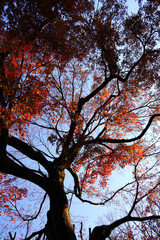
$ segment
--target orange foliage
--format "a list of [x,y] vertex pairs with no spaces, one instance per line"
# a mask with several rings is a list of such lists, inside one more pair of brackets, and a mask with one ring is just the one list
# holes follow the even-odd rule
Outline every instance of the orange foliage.
[[22,200],[22,198],[27,197],[27,189],[25,188],[19,188],[15,185],[16,181],[16,179],[17,178],[8,176],[7,174],[1,173],[0,176],[0,187],[1,185],[0,194],[1,195],[0,202],[0,216],[3,212],[4,213],[8,216],[11,217],[12,220],[15,220],[15,216],[18,216],[18,212],[14,211],[12,205],[12,204],[16,203],[17,200]]
[[[55,155],[51,153],[52,162],[54,167],[62,170],[71,168],[77,173],[80,180],[80,188],[90,195],[97,192],[97,185],[105,189],[110,176],[117,166],[123,168],[127,165],[136,165],[147,156],[145,152],[145,140],[144,135],[155,118],[160,116],[159,111],[159,60],[158,37],[159,31],[157,5],[151,7],[148,0],[145,8],[135,15],[128,17],[124,1],[102,1],[97,10],[94,9],[95,2],[86,0],[74,1],[37,1],[16,1],[15,5],[10,1],[3,1],[2,8],[4,12],[1,16],[0,35],[0,86],[0,146],[3,150],[2,156],[10,158],[5,149],[8,144],[23,154],[42,165],[45,170],[43,174],[40,169],[33,172],[39,180],[30,179],[28,171],[24,178],[36,184],[41,179],[41,187],[46,190],[43,184],[44,178],[49,182],[52,177],[50,173],[50,163],[43,152],[18,139],[15,144],[9,140],[10,135],[6,136],[2,130],[8,130],[22,139],[28,132],[27,127],[31,123],[41,127],[47,135],[47,140],[54,146]],[[0,181],[3,187],[0,206],[6,206],[6,213],[10,216],[11,210],[6,201],[16,201],[26,196],[26,189],[19,189],[12,185],[12,180],[6,175],[0,175]],[[149,207],[152,211],[151,203],[155,203],[157,198],[157,191],[145,190]],[[141,188],[137,201],[142,201],[145,184]],[[128,228],[128,240],[133,238],[132,231]],[[23,178],[19,173],[10,169],[10,173]],[[24,171],[29,170],[19,163],[18,167],[22,167]],[[2,165],[7,173],[5,160]],[[15,159],[10,159],[17,167]],[[141,180],[146,178],[144,174]],[[157,135],[158,130],[154,129]]]

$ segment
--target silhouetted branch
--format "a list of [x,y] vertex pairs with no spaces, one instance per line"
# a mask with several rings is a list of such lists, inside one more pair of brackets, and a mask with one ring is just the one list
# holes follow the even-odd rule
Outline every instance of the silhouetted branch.
[[16,232],[15,231],[13,238],[11,232],[9,232],[10,240],[15,240],[16,236]]
[[146,126],[140,134],[136,137],[128,139],[109,139],[97,138],[90,140],[85,141],[85,144],[91,144],[96,143],[94,144],[99,143],[100,143],[100,144],[104,142],[109,143],[127,143],[135,141],[141,139],[145,134],[149,128],[151,124],[155,118],[160,116],[160,114],[153,114],[155,115],[151,116]]
[[8,140],[8,144],[22,153],[31,159],[36,161],[40,163],[44,168],[47,168],[48,166],[48,161],[43,155],[40,151],[35,151],[30,145],[23,141],[13,136],[9,136]]
[[25,240],[29,240],[33,238],[34,237],[39,234],[39,236],[42,236],[43,233],[45,233],[45,228],[44,228],[40,230],[31,234],[30,236],[24,239]]
[[160,219],[160,215],[154,215],[146,217],[132,217],[128,215],[127,216],[116,221],[109,225],[103,225],[95,227],[92,232],[89,240],[98,240],[96,239],[104,240],[108,237],[109,237],[113,229],[114,229],[122,224],[127,223],[125,222],[136,221],[142,222],[144,221]]

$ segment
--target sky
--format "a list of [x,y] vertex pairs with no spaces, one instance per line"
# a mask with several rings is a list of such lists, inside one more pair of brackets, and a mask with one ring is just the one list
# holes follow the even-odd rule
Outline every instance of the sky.
[[[77,224],[75,223],[75,228],[80,229],[80,221],[83,221],[86,229],[86,234],[90,233],[89,232],[89,228],[93,229],[96,225],[100,225],[109,223],[109,217],[107,220],[107,216],[109,216],[113,215],[113,216],[118,218],[117,210],[117,206],[108,204],[106,204],[110,206],[97,206],[91,205],[87,203],[81,203],[79,199],[74,198],[72,203],[71,210],[71,216],[73,220],[73,222],[75,221],[76,222],[77,220],[77,215],[80,220]],[[110,179],[109,182],[112,183],[111,186],[113,190],[115,187],[115,190],[124,185],[131,180],[131,176],[132,176],[131,172],[131,168],[129,166],[124,169],[119,172],[119,171],[115,170],[112,174],[109,179]],[[128,8],[128,12],[129,14],[133,13],[137,13],[138,5],[137,1],[133,0],[127,0]]]
[[[109,206],[93,206],[89,204],[85,203],[81,203],[79,200],[74,197],[72,201],[71,208],[70,207],[71,216],[72,220],[75,225],[76,230],[80,229],[80,222],[82,221],[84,225],[86,230],[86,234],[88,235],[88,229],[91,228],[95,227],[97,225],[102,225],[103,223],[107,224],[112,216],[116,219],[117,218],[123,213],[117,212],[117,209],[120,207],[113,204],[106,204]],[[131,177],[131,167],[127,167],[120,171],[121,173],[117,170],[116,169],[110,177],[110,187],[115,188],[115,190],[122,186],[129,181],[130,181]],[[132,12],[136,12],[138,7],[137,3],[133,0],[127,0],[129,8],[129,14]],[[67,177],[66,178],[66,187],[71,186],[73,189],[73,184],[71,183],[72,179],[70,175],[66,173]],[[25,206],[27,200],[28,203],[28,197],[23,203]],[[32,208],[32,202],[30,198],[30,203]],[[2,223],[1,221],[0,227],[3,227]],[[45,224],[45,220],[43,217],[43,221]],[[2,229],[0,229],[1,233]],[[35,190],[38,191],[40,190]],[[47,203],[46,206],[47,208]],[[124,210],[125,212],[125,207]]]
[[[109,224],[112,217],[116,220],[124,214],[125,214],[125,209],[121,206],[115,204],[114,201],[110,201],[112,202],[105,205],[99,206],[95,206],[88,203],[82,203],[74,197],[73,202],[71,208],[71,216],[73,220],[73,224],[75,221],[75,227],[80,229],[80,223],[79,223],[81,220],[84,224],[85,229],[86,227],[86,234],[88,234],[88,230],[89,228],[93,229],[96,226],[104,224]],[[113,191],[118,189],[123,186],[130,181],[131,181],[132,177],[131,171],[131,167],[128,166],[127,168],[114,170],[112,174],[109,178],[109,189]],[[100,199],[95,198],[95,200],[92,196],[89,200],[97,202],[100,202]],[[76,223],[77,219],[77,215],[78,216],[78,223]],[[121,209],[122,211],[119,210]]]
[[127,0],[128,9],[128,13],[131,14],[132,13],[136,13],[138,9],[138,4],[136,0]]

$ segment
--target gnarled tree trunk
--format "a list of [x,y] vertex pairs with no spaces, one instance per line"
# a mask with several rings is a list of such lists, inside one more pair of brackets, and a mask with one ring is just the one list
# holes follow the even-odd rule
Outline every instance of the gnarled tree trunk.
[[50,172],[48,185],[47,187],[48,193],[50,200],[50,209],[48,212],[47,216],[46,233],[48,240],[76,240],[76,237],[74,233],[73,227],[71,223],[69,211],[68,206],[68,202],[64,189],[64,177],[65,175],[64,170],[59,170],[55,168]]

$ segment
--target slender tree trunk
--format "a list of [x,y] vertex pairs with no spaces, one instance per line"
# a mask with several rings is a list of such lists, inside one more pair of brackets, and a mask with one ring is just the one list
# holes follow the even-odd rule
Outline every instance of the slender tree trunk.
[[76,237],[74,233],[73,227],[71,223],[69,211],[68,206],[68,201],[65,193],[63,183],[64,185],[64,178],[65,174],[64,171],[60,170],[54,169],[50,175],[49,177],[48,192],[50,200],[50,210],[48,211],[46,229],[46,233],[48,240],[76,240]]

